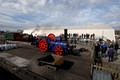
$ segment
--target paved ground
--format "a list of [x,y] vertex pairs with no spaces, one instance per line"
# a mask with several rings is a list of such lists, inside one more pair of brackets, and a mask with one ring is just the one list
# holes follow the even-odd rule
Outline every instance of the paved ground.
[[118,49],[118,53],[117,56],[114,56],[114,61],[112,62],[108,62],[108,55],[106,58],[102,58],[103,62],[106,64],[110,64],[114,66],[114,65],[119,66],[120,66],[120,49]]
[[[90,74],[89,76],[90,70],[90,61],[91,63],[90,54],[89,56],[90,52],[86,52],[80,53],[80,55],[75,56],[71,54],[63,55],[64,57],[64,62],[62,66],[60,66],[60,68],[56,71],[50,70],[46,68],[44,67],[46,66],[37,66],[38,62],[37,61],[38,58],[42,57],[51,53],[53,54],[53,52],[45,52],[45,53],[40,51],[39,48],[33,47],[35,46],[25,45],[20,45],[18,49],[9,50],[5,51],[0,51],[2,52],[6,52],[13,55],[28,59],[29,60],[32,62],[33,62],[32,65],[29,66],[31,70],[32,71],[45,77],[51,80],[90,80]],[[84,55],[84,54],[88,54],[89,55]]]

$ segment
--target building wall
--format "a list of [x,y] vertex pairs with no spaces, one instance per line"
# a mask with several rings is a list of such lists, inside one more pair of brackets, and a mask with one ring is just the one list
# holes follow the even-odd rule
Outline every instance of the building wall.
[[120,35],[120,30],[115,30],[115,35]]

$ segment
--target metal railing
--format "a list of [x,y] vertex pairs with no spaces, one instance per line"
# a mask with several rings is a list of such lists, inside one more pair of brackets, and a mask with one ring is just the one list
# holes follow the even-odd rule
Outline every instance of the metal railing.
[[93,75],[93,70],[96,69],[94,70],[99,70],[107,72],[110,72],[113,78],[113,80],[120,80],[120,69],[116,66],[107,65],[106,63],[106,65],[97,63],[96,64],[95,63],[91,64],[91,73],[90,74],[92,79]]

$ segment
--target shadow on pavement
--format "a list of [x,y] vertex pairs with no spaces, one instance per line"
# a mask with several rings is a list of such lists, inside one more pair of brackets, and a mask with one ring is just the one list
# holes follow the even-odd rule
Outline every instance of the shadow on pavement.
[[64,63],[58,68],[62,69],[67,70],[71,68],[73,66],[74,62],[66,60],[64,60]]

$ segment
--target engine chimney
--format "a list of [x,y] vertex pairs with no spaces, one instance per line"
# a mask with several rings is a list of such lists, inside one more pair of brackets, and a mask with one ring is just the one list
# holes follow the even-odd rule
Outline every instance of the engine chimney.
[[64,38],[67,43],[67,29],[64,29]]

